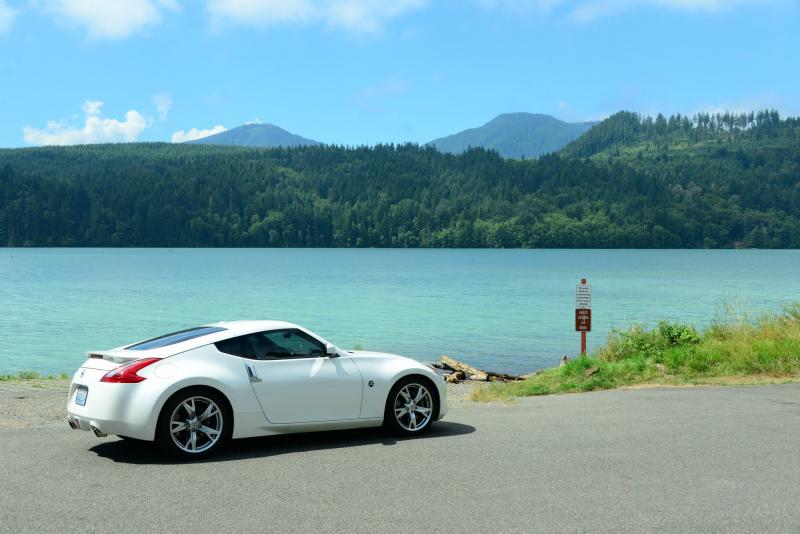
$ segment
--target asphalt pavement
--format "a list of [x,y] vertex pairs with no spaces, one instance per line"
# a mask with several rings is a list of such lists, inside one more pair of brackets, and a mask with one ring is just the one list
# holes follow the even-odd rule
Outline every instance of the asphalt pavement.
[[480,405],[457,407],[425,437],[397,440],[375,429],[238,440],[222,455],[203,463],[171,463],[151,446],[69,430],[66,424],[24,429],[0,429],[0,532],[217,532],[681,532],[800,532],[800,384],[768,386],[638,389],[524,399],[514,405]]

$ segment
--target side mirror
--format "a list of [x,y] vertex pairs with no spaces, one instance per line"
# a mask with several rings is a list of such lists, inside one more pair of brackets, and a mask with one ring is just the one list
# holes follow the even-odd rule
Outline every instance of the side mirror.
[[335,345],[326,342],[325,351],[326,356],[330,357],[334,357],[338,356],[338,354]]

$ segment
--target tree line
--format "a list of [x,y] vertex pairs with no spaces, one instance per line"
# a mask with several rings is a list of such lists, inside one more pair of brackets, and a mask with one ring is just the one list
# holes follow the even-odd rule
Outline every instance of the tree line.
[[[767,112],[743,116],[698,116],[690,120],[679,116],[649,120],[634,114],[618,114],[596,126],[562,152],[527,161],[507,160],[492,151],[476,148],[459,155],[442,154],[432,148],[410,144],[363,147],[316,146],[272,149],[145,143],[0,150],[0,246],[49,246],[412,247],[653,248],[800,247],[800,138],[798,121]],[[696,142],[687,137],[698,128],[702,133]]]
[[782,118],[776,110],[764,110],[759,112],[739,113],[698,113],[692,116],[677,114],[666,117],[659,113],[655,118],[625,111],[617,113],[595,126],[567,147],[563,152],[572,156],[586,157],[595,155],[614,146],[634,145],[649,142],[658,143],[664,149],[672,148],[679,143],[694,145],[709,141],[720,143],[728,142],[748,146],[762,144],[767,144],[776,139],[797,141],[800,130],[800,118]]

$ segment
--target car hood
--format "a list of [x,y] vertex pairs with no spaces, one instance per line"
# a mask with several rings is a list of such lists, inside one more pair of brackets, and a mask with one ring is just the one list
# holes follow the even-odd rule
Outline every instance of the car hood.
[[384,358],[399,359],[408,360],[416,362],[417,360],[403,356],[398,355],[389,353],[371,351],[355,350],[346,351],[348,354],[359,357],[376,358]]
[[374,359],[393,360],[404,363],[409,366],[416,367],[421,369],[430,370],[428,367],[418,360],[408,357],[390,353],[378,352],[372,351],[354,350],[352,351],[346,351],[350,356],[356,359]]

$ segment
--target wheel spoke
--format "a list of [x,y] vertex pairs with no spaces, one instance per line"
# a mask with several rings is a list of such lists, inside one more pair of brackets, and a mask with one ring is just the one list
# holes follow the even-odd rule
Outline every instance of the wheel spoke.
[[413,412],[409,412],[409,428],[413,430],[414,429],[416,429],[417,425],[417,421],[416,414]]
[[195,407],[194,398],[191,398],[184,402],[183,406],[190,418],[194,416],[195,414]]
[[414,400],[415,403],[419,403],[425,395],[427,392],[422,386],[418,387],[417,394]]
[[410,393],[407,387],[405,387],[400,391],[400,395],[408,402],[410,402],[411,398]]
[[422,414],[427,417],[431,412],[431,409],[429,408],[417,406],[415,410],[417,412]]
[[197,446],[197,435],[196,431],[191,431],[190,436],[190,442],[189,444],[192,451],[196,450]]
[[184,430],[186,430],[187,426],[185,422],[177,421],[172,421],[171,424],[171,432],[174,434]]
[[408,413],[408,409],[405,407],[403,407],[395,410],[396,416],[398,419]]
[[206,409],[198,418],[201,422],[217,414],[218,412],[216,405],[211,402]]
[[214,429],[211,428],[204,425],[200,425],[197,430],[207,435],[212,441],[216,439],[220,432],[218,430]]

